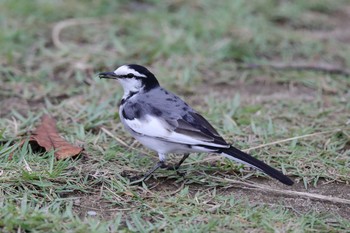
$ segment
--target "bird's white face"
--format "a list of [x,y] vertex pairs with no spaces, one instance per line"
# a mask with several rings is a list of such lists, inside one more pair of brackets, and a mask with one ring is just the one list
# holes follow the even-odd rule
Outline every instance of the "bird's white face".
[[155,77],[149,70],[142,66],[134,64],[130,64],[128,65],[124,65],[118,68],[112,72],[105,72],[99,73],[99,77],[102,78],[113,79],[117,79],[122,86],[124,90],[124,97],[129,95],[133,92],[148,91],[159,86],[157,79]]
[[138,92],[142,88],[143,84],[141,79],[147,77],[145,75],[141,74],[127,65],[123,65],[115,70],[114,72],[119,78],[117,79],[122,86],[124,90],[124,96],[128,96],[130,92]]

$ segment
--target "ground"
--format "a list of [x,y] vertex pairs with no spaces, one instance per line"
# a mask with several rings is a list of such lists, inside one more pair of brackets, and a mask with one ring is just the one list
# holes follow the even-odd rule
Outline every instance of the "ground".
[[[206,0],[188,1],[69,1],[1,1],[0,6],[0,189],[0,228],[2,232],[160,232],[349,232],[350,226],[350,78],[350,26],[350,2],[345,0],[333,1],[226,1],[215,2]],[[117,111],[122,92],[119,84],[97,78],[97,72],[110,71],[125,63],[137,63],[147,66],[157,77],[163,86],[179,95],[208,119],[228,142],[282,171],[295,181],[294,186],[288,187],[254,170],[211,154],[193,154],[180,169],[186,176],[180,177],[173,171],[160,170],[141,186],[130,184],[130,177],[143,174],[157,162],[157,156],[137,143],[123,130]],[[59,133],[68,141],[85,149],[80,156],[64,160],[55,160],[53,151],[45,152],[20,143],[40,124],[40,117],[47,112],[56,119]],[[174,155],[168,163],[176,163],[180,158]]]

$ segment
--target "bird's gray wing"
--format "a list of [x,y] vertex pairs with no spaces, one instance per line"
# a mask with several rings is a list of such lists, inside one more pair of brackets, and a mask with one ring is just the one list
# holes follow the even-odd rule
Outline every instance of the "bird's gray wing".
[[158,98],[151,99],[153,98],[144,98],[145,103],[144,108],[148,114],[163,119],[163,126],[172,130],[176,133],[190,137],[200,142],[204,145],[216,146],[221,147],[227,147],[228,145],[226,142],[206,119],[199,114],[178,97],[164,89],[160,88],[153,93],[149,93]]
[[[175,132],[188,135],[206,142],[214,143],[220,145],[225,146],[229,145],[227,143],[211,125],[206,119],[196,112],[188,112],[183,116],[176,121],[177,125],[174,129]],[[174,124],[174,122],[171,123]]]

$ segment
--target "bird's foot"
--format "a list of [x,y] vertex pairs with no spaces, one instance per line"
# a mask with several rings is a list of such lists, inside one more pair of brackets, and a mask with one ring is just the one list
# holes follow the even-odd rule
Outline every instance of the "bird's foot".
[[136,175],[128,174],[127,172],[124,172],[120,173],[121,176],[129,180],[130,184],[133,185],[141,185],[144,177],[143,175]]
[[185,172],[181,172],[177,170],[176,171],[178,176],[183,177],[188,173]]
[[175,165],[168,165],[164,168],[167,170],[176,171],[177,175],[183,177],[186,175],[186,172],[180,172],[179,170],[179,166],[177,165],[173,166]]

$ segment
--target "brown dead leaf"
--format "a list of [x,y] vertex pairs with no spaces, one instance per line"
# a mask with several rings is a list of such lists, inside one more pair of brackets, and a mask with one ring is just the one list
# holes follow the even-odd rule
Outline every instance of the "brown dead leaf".
[[35,141],[39,146],[44,147],[46,151],[55,150],[54,154],[57,159],[63,159],[77,155],[81,153],[82,148],[73,145],[69,143],[59,136],[58,131],[56,127],[56,122],[53,118],[48,115],[44,115],[41,119],[41,124],[37,128],[31,135],[29,141]]

